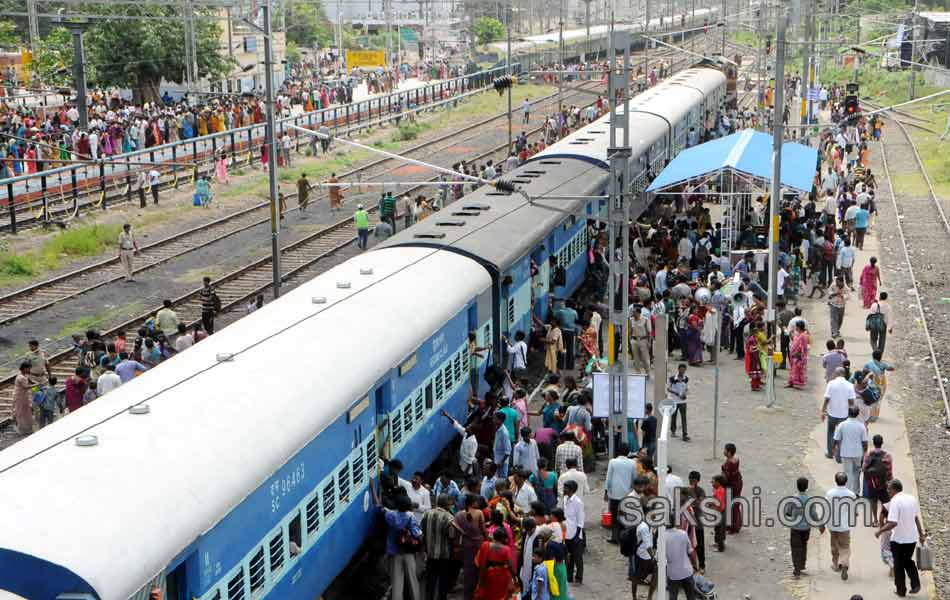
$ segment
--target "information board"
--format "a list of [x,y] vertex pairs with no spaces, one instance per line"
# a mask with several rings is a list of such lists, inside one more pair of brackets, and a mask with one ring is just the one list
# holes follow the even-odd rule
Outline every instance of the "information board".
[[[627,418],[641,419],[645,417],[646,377],[642,375],[627,375]],[[593,416],[605,418],[609,416],[609,401],[610,375],[606,373],[593,373]],[[615,393],[615,401],[617,406],[622,406],[621,385],[618,377]]]
[[385,66],[385,51],[366,51],[346,50],[346,64],[348,69],[358,68],[372,68]]

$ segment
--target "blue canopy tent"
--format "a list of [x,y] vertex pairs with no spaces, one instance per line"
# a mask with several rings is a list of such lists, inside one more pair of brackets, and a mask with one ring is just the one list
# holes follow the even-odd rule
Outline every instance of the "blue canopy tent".
[[[647,189],[648,192],[658,192],[683,183],[691,179],[713,175],[728,170],[767,182],[772,180],[772,136],[749,128],[722,138],[716,139],[682,151],[673,159]],[[811,190],[817,163],[817,150],[795,142],[785,142],[782,148],[781,171],[781,183],[783,187],[793,189],[799,192],[807,192]]]

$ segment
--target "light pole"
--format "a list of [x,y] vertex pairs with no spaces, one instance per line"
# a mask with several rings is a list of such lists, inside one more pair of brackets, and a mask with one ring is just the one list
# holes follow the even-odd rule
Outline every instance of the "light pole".
[[[769,252],[767,321],[770,325],[772,334],[777,335],[776,317],[779,241],[779,228],[780,224],[779,207],[781,200],[781,163],[783,136],[784,91],[785,36],[787,21],[787,14],[783,9],[779,9],[776,30],[776,49],[773,136],[772,178],[769,208],[770,219],[769,224]],[[767,406],[772,407],[775,402],[774,352],[769,352],[767,380]]]
[[84,56],[83,31],[86,23],[76,22],[72,22],[67,25],[72,32],[74,49],[73,72],[77,95],[77,109],[79,113],[79,126],[82,131],[88,130],[88,112],[86,94],[86,82],[84,68],[85,61]]
[[563,111],[563,84],[565,67],[564,60],[564,0],[559,0],[559,62],[558,85],[558,104],[559,112]]

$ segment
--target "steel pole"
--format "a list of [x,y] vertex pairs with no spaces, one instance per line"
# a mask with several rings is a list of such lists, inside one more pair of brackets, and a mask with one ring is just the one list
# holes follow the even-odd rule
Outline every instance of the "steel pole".
[[83,32],[81,25],[76,25],[72,27],[74,51],[73,68],[75,85],[77,94],[77,107],[79,114],[79,126],[81,130],[88,130],[88,111],[86,93],[86,82],[84,68],[85,59],[84,54]]
[[[783,136],[784,84],[785,39],[787,15],[784,11],[779,11],[776,30],[776,49],[774,110],[773,127],[773,153],[772,176],[769,210],[770,217],[769,242],[769,253],[767,321],[773,336],[778,335],[776,324],[777,278],[779,246],[779,230],[780,220],[779,211],[781,200],[781,163]],[[767,406],[772,407],[775,402],[774,352],[769,352],[767,380]]]
[[[507,33],[506,56],[506,73],[510,78],[512,74],[511,61],[512,44],[511,33],[511,18],[512,0],[509,0],[506,9],[506,27]],[[507,91],[507,120],[508,148],[506,155],[511,153],[513,141],[512,106],[512,86],[509,85]]]
[[563,109],[563,86],[565,66],[564,63],[564,0],[560,0],[559,5],[559,61],[558,88],[558,107],[560,113]]
[[281,281],[279,233],[277,158],[278,146],[275,142],[276,134],[276,127],[274,109],[272,28],[271,27],[271,6],[267,3],[262,4],[264,33],[265,77],[265,138],[264,142],[268,149],[268,173],[270,208],[273,291],[274,298],[279,297]]
[[714,358],[714,400],[712,446],[712,457],[717,459],[719,417],[720,403],[720,367],[719,360],[722,319],[723,315],[717,311],[715,314],[717,319],[715,335]]
[[916,41],[916,32],[918,12],[918,5],[915,0],[913,15],[912,16],[911,39],[910,45],[911,47],[911,65],[910,74],[911,78],[910,83],[910,100],[914,100],[916,96],[916,55],[915,51]]

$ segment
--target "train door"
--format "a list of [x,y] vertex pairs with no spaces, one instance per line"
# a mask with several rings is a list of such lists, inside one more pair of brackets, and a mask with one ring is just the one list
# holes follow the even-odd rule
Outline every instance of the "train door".
[[374,397],[376,409],[376,425],[375,429],[376,447],[378,450],[378,456],[387,460],[392,458],[391,438],[389,428],[390,426],[388,408],[390,403],[390,383],[388,379],[382,384],[376,388]]
[[166,574],[165,579],[165,600],[189,600],[191,597],[188,592],[187,579],[187,565],[191,560],[191,555],[176,566],[174,570]]

